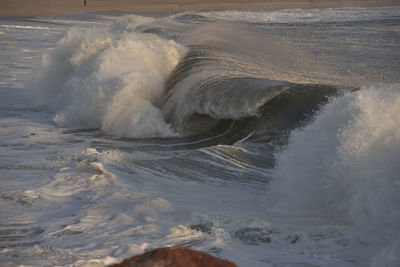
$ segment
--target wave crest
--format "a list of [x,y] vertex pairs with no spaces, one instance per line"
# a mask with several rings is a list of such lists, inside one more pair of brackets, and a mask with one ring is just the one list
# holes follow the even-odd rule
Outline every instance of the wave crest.
[[185,52],[185,48],[171,40],[165,40],[155,35],[122,30],[116,31],[111,28],[72,29],[58,42],[57,47],[43,57],[43,65],[36,85],[38,100],[40,104],[48,104],[56,113],[54,120],[61,126],[101,128],[105,133],[117,136],[128,137],[170,136],[175,134],[168,124],[164,120],[159,105],[164,93],[166,80]]

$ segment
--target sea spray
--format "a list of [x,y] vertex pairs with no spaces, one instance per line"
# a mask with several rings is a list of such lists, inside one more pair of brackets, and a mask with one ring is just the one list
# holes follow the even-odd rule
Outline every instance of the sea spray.
[[[400,262],[400,258],[394,255],[392,250],[399,247],[398,239],[400,235],[400,175],[400,84],[370,86],[334,99],[315,117],[314,121],[305,127],[292,132],[287,148],[277,156],[276,178],[270,189],[270,201],[274,202],[273,211],[292,216],[324,218],[330,224],[349,225],[355,235],[363,242],[375,244],[376,250],[370,252],[370,256],[378,252],[377,258],[382,258],[382,254],[389,255],[387,267]],[[369,261],[377,261],[373,258]]]
[[49,105],[56,113],[54,120],[58,125],[80,128],[100,128],[107,134],[123,137],[137,137],[170,136],[175,134],[164,120],[159,108],[159,104],[164,94],[166,78],[185,53],[185,48],[173,41],[164,39],[155,35],[131,31],[127,25],[125,30],[117,23],[119,30],[113,30],[116,26],[108,28],[74,28],[68,32],[66,36],[59,41],[54,49],[43,56],[42,68],[36,84],[38,103]]

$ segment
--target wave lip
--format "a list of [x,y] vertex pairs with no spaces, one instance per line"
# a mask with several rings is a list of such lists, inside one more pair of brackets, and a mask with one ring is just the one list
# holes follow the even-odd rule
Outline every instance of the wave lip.
[[216,78],[203,81],[193,87],[185,87],[185,81],[181,86],[186,88],[182,90],[175,88],[174,92],[169,94],[164,103],[163,110],[168,121],[172,123],[178,130],[183,130],[188,123],[197,116],[205,115],[216,120],[226,120],[224,119],[236,120],[259,115],[259,109],[266,103],[273,98],[289,88],[287,83],[276,82],[265,79],[260,79],[248,77],[222,78]]
[[260,107],[280,93],[291,87],[291,83],[270,80],[262,77],[258,71],[256,66],[238,60],[220,52],[218,47],[207,45],[193,45],[171,74],[167,82],[167,94],[164,99],[163,108],[164,115],[167,121],[171,123],[178,131],[182,132],[193,117],[204,115],[217,120],[226,119],[237,120],[253,116],[258,116]]

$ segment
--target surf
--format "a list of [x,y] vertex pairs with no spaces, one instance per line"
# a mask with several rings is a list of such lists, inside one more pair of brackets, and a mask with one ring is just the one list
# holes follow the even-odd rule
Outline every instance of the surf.
[[[118,258],[159,245],[188,246],[220,255],[245,266],[300,264],[326,266],[361,266],[398,265],[398,189],[399,101],[397,42],[396,11],[387,8],[349,9],[231,12],[192,12],[155,17],[132,15],[97,17],[94,24],[78,22],[78,27],[66,27],[64,36],[46,52],[34,86],[44,119],[38,123],[33,111],[10,109],[3,114],[14,114],[11,121],[24,125],[24,131],[10,130],[10,145],[4,142],[3,147],[12,153],[2,168],[14,168],[25,177],[34,177],[42,183],[25,191],[2,194],[11,206],[20,199],[33,207],[41,203],[51,210],[44,209],[39,217],[49,218],[56,213],[67,217],[66,223],[41,220],[46,234],[26,238],[60,247],[59,254],[80,255],[81,247],[74,247],[72,252],[61,247],[78,239],[93,256],[98,252]],[[89,231],[102,246],[92,249],[93,241],[87,238]],[[118,240],[109,241],[109,232],[114,233]],[[14,147],[14,138],[26,145]],[[31,118],[35,127],[20,119]],[[47,249],[39,242],[38,251]],[[40,171],[47,166],[55,166],[47,171]],[[14,94],[4,94],[9,100]],[[76,261],[60,259],[62,263]],[[15,251],[23,251],[17,244]]]

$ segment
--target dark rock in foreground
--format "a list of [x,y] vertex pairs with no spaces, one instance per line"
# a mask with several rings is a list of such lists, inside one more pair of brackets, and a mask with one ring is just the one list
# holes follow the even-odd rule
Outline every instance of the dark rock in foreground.
[[120,263],[109,266],[112,267],[201,267],[205,266],[210,267],[238,267],[234,263],[211,256],[204,253],[188,249],[178,248],[159,248],[131,258],[125,260]]

